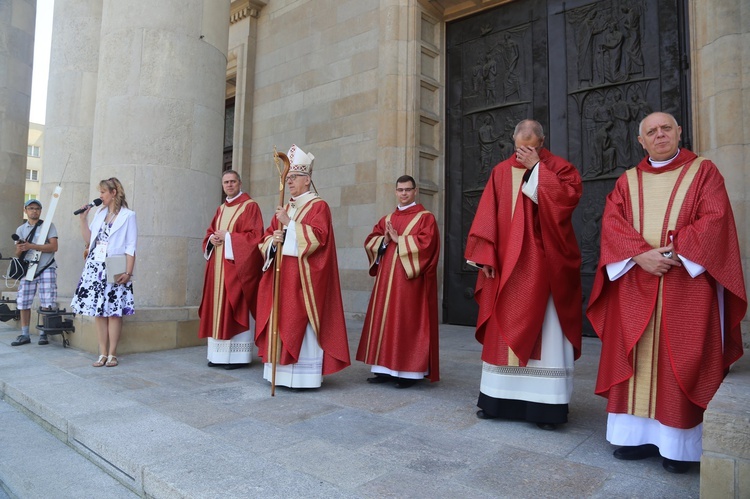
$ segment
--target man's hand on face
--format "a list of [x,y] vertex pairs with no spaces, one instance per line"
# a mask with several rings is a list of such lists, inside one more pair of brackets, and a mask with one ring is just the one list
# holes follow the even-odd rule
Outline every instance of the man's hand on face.
[[524,167],[528,169],[532,169],[539,161],[539,157],[537,149],[533,147],[529,146],[521,146],[516,149],[516,158]]

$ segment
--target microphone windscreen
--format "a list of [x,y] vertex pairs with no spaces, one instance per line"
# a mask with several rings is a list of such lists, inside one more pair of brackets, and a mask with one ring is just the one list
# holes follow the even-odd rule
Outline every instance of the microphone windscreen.
[[102,200],[99,198],[95,198],[93,201],[93,205],[96,206],[100,206],[102,204]]

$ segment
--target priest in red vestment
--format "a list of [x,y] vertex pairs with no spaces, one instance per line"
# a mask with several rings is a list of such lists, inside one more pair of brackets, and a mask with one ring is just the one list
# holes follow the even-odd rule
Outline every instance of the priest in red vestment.
[[366,380],[371,383],[394,381],[397,388],[407,388],[426,376],[433,382],[439,380],[437,282],[437,268],[440,248],[439,233],[434,216],[415,200],[417,192],[416,183],[412,176],[404,175],[396,181],[396,195],[399,203],[395,212],[381,218],[365,241],[365,248],[370,263],[369,273],[376,278],[367,312],[356,359],[372,366],[371,371],[376,375]]
[[544,136],[542,125],[533,120],[524,120],[517,125],[513,137],[516,150],[512,157],[495,166],[481,198],[467,241],[465,256],[468,262],[481,268],[477,280],[475,298],[479,304],[476,337],[483,346],[482,355],[483,365],[477,416],[482,419],[498,418],[518,419],[536,423],[540,428],[552,430],[559,424],[567,422],[568,406],[572,392],[573,363],[580,355],[582,320],[582,298],[580,276],[580,253],[573,229],[571,218],[582,193],[581,177],[573,165],[543,148]]
[[222,186],[227,199],[218,208],[203,240],[204,256],[207,261],[204,280],[203,296],[199,311],[199,337],[208,339],[208,365],[233,369],[250,363],[252,358],[257,292],[263,259],[256,249],[263,234],[262,216],[257,203],[241,190],[242,184],[239,174],[231,169],[222,174]]
[[290,168],[285,182],[291,197],[285,207],[278,206],[259,246],[265,260],[259,291],[256,342],[265,364],[264,379],[272,380],[270,317],[272,312],[274,273],[273,266],[274,242],[282,242],[279,312],[279,327],[280,347],[275,380],[276,385],[294,388],[316,388],[321,386],[324,375],[335,373],[351,364],[341,293],[331,213],[328,204],[310,189],[314,157],[293,144],[288,153]]
[[722,176],[712,162],[678,146],[682,131],[672,115],[656,112],[641,121],[639,141],[649,156],[619,178],[614,189],[608,196],[602,222],[601,253],[587,314],[603,345],[595,393],[607,398],[608,423],[607,440],[620,447],[613,452],[617,459],[633,460],[662,455],[665,470],[676,473],[687,472],[691,461],[699,461],[702,451],[702,415],[732,363],[743,354],[740,323],[746,312],[747,302],[734,218]]

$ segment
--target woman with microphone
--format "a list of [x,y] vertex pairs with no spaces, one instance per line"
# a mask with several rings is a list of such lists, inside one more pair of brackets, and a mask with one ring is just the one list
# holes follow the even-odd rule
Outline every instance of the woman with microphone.
[[[82,274],[71,304],[73,311],[77,313],[95,317],[100,355],[93,366],[98,367],[104,366],[113,367],[118,365],[116,351],[122,327],[122,316],[134,314],[133,286],[131,280],[135,263],[137,232],[135,212],[128,208],[123,187],[117,178],[113,177],[99,182],[100,198],[103,206],[97,211],[91,223],[87,225],[87,215],[92,205],[85,205],[79,216],[81,232],[89,250]],[[125,263],[123,271],[107,278],[107,271],[119,272],[116,268],[107,270],[107,263],[114,267],[119,256]]]

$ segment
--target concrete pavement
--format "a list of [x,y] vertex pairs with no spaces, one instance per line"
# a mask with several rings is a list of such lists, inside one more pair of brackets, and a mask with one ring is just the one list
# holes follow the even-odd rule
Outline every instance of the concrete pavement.
[[[389,385],[367,385],[368,367],[355,361],[351,367],[325,378],[322,389],[297,392],[280,387],[272,399],[257,357],[249,368],[230,371],[206,366],[205,347],[121,356],[118,368],[92,368],[93,355],[62,346],[56,338],[48,346],[30,345],[10,347],[18,332],[13,322],[0,325],[0,481],[11,497],[146,497],[165,498],[258,497],[590,497],[699,497],[699,469],[697,463],[687,475],[672,475],[663,470],[659,457],[631,463],[615,460],[605,437],[605,400],[593,395],[599,352],[599,340],[585,337],[582,357],[575,365],[575,387],[568,424],[552,433],[528,423],[477,419],[475,415],[481,366],[479,346],[471,328],[441,325],[441,382],[399,390]],[[352,356],[356,350],[361,324],[348,323]]]

